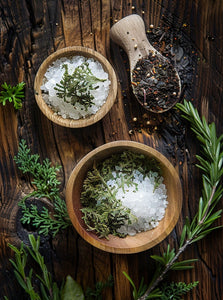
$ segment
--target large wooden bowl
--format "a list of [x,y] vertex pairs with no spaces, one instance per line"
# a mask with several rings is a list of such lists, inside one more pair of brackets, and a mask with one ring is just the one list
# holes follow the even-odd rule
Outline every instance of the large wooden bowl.
[[[88,126],[94,124],[105,116],[111,108],[116,98],[117,92],[117,79],[114,71],[111,65],[105,57],[92,49],[84,47],[78,46],[74,46],[72,47],[67,47],[59,50],[55,52],[46,58],[41,65],[36,75],[34,85],[35,98],[38,105],[43,114],[49,119],[55,123],[62,126],[73,128],[79,128]],[[103,66],[104,71],[108,73],[108,77],[111,82],[108,95],[106,101],[98,111],[94,114],[87,117],[76,120],[67,118],[66,119],[54,113],[54,112],[45,102],[42,97],[41,87],[43,83],[43,79],[46,72],[48,68],[52,63],[54,61],[62,57],[70,57],[78,55],[83,56],[88,58],[92,58],[98,61]]]
[[[77,231],[82,237],[84,239],[92,245],[107,252],[124,254],[141,252],[154,246],[163,240],[173,229],[180,215],[182,203],[182,193],[180,180],[176,171],[170,161],[160,153],[152,148],[141,143],[129,141],[117,141],[105,144],[88,153],[76,166],[72,172],[68,181],[66,189],[66,202],[69,215],[73,225]],[[121,152],[125,150],[129,150],[143,154],[149,158],[155,158],[160,165],[165,184],[167,189],[168,203],[164,217],[156,228],[145,232],[138,233],[134,236],[128,236],[124,238],[120,238],[109,234],[109,240],[105,239],[106,238],[101,239],[93,232],[87,231],[86,226],[82,218],[80,198],[82,184],[88,170],[92,168],[93,162],[103,160],[114,153]]]

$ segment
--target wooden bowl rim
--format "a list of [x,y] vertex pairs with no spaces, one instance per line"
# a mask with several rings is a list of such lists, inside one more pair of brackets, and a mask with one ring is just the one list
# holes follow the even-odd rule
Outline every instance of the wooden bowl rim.
[[[113,68],[109,62],[103,55],[96,51],[90,48],[79,46],[73,46],[60,49],[50,55],[43,61],[38,70],[35,77],[34,86],[34,91],[35,97],[37,104],[44,115],[53,122],[59,125],[72,128],[79,128],[89,126],[99,121],[106,115],[113,105],[115,101],[117,94],[117,78],[115,72]],[[99,109],[96,113],[85,118],[77,119],[77,120],[69,118],[65,119],[55,113],[45,102],[42,97],[41,86],[43,81],[44,75],[47,69],[52,62],[62,57],[70,57],[77,55],[83,56],[93,58],[101,63],[102,67],[108,74],[110,81],[109,93],[105,102]]]
[[[162,154],[156,150],[148,146],[138,142],[120,140],[104,144],[91,151],[80,160],[73,170],[69,178],[66,188],[66,202],[69,215],[73,225],[82,238],[92,245],[107,252],[122,254],[129,254],[144,251],[153,247],[159,243],[170,234],[177,222],[181,212],[182,204],[182,189],[179,177],[175,169],[169,160]],[[164,171],[174,178],[174,187],[176,196],[175,199],[168,199],[169,202],[167,207],[165,216],[164,217],[156,228],[146,232],[138,233],[132,237],[128,236],[124,238],[121,238],[110,235],[109,240],[103,239],[99,239],[95,233],[87,231],[80,223],[76,215],[73,200],[73,192],[75,180],[78,178],[79,171],[91,160],[101,159],[98,158],[103,151],[104,156],[102,159],[109,155],[104,154],[113,150],[117,152],[126,149],[136,151],[135,150],[153,157],[162,165]],[[168,214],[171,214],[171,218],[166,221],[166,215],[169,208]],[[159,229],[163,227],[165,228],[158,234]]]

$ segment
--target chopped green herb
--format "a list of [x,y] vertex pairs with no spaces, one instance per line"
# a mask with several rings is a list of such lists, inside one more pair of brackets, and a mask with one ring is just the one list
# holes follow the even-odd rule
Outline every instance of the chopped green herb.
[[56,84],[55,90],[58,92],[55,94],[66,102],[70,102],[74,107],[77,102],[83,105],[86,110],[94,104],[94,97],[90,92],[98,88],[98,86],[93,86],[99,82],[103,82],[107,79],[100,79],[93,75],[92,71],[89,67],[89,63],[85,61],[85,62],[75,68],[74,72],[70,75],[68,72],[68,65],[63,63],[63,67],[65,70],[63,76],[60,82]]
[[[159,167],[154,159],[147,159],[143,154],[134,153],[131,151],[124,151],[121,153],[113,154],[112,156],[99,163],[94,165],[92,169],[88,172],[84,181],[81,196],[81,202],[83,206],[81,210],[83,214],[83,218],[89,230],[94,231],[98,234],[100,238],[103,237],[108,238],[108,234],[118,235],[116,236],[123,237],[127,235],[116,231],[124,224],[130,224],[134,221],[136,221],[136,217],[131,212],[131,210],[123,205],[121,200],[116,197],[117,192],[121,187],[124,191],[124,186],[134,186],[137,191],[137,185],[133,179],[133,171],[137,170],[141,172],[144,177],[151,171],[155,171],[160,173]],[[114,173],[118,175],[118,188],[113,187],[108,184],[109,180],[115,180]]]

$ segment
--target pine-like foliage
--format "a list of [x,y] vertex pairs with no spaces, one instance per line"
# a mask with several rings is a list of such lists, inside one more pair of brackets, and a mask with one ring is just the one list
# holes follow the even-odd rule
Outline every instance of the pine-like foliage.
[[171,282],[170,284],[166,284],[161,287],[162,295],[160,299],[163,300],[178,300],[182,299],[182,296],[186,294],[198,285],[198,281],[195,282],[187,284],[183,282]]
[[[39,161],[39,154],[30,154],[30,150],[27,146],[25,140],[22,140],[19,146],[18,154],[14,159],[20,170],[25,174],[31,175],[32,183],[35,188],[32,192],[23,198],[19,203],[19,205],[22,209],[22,213],[21,222],[24,224],[31,224],[36,227],[41,234],[46,235],[50,233],[54,236],[61,230],[66,228],[71,225],[66,206],[65,201],[60,197],[59,188],[60,183],[57,178],[57,172],[62,168],[58,165],[54,167],[50,162],[49,159],[45,159],[42,164]],[[42,198],[47,198],[53,206],[53,214],[44,206],[40,212],[36,205],[32,203],[29,207],[26,203],[26,199],[31,198],[31,197]]]
[[85,110],[86,110],[94,104],[94,97],[91,92],[99,87],[96,84],[101,81],[102,83],[106,79],[100,79],[93,75],[88,62],[84,61],[81,65],[77,66],[72,74],[68,74],[68,65],[63,63],[64,73],[60,83],[57,83],[54,89],[58,92],[55,94],[66,102],[70,102],[74,107],[77,102],[84,106]]
[[24,93],[23,88],[24,90],[25,83],[23,82],[18,83],[16,86],[12,86],[10,85],[5,82],[0,86],[4,89],[0,92],[0,103],[3,103],[1,104],[6,105],[7,102],[12,102],[14,106],[15,109],[21,109],[22,107],[22,100],[24,97]]

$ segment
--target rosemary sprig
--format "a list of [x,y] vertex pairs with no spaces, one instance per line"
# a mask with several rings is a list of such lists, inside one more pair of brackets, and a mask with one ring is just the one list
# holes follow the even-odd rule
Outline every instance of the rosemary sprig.
[[70,102],[74,107],[77,102],[84,106],[85,110],[86,110],[94,104],[94,97],[91,93],[92,90],[96,90],[99,86],[94,84],[105,81],[107,79],[100,79],[93,75],[92,71],[89,67],[89,63],[86,61],[82,63],[82,64],[75,68],[74,72],[70,75],[68,72],[68,65],[63,63],[64,73],[60,83],[55,84],[57,86],[53,88],[58,92],[55,94],[66,102]]
[[[21,222],[24,224],[31,224],[37,228],[42,235],[47,235],[50,233],[54,236],[61,230],[66,228],[70,226],[71,222],[69,218],[65,202],[60,196],[59,187],[60,183],[57,179],[57,172],[60,170],[61,166],[57,165],[55,167],[51,165],[49,159],[45,159],[42,164],[39,161],[39,154],[30,154],[30,150],[27,146],[25,140],[22,140],[20,143],[18,153],[14,158],[15,161],[21,171],[25,174],[31,175],[32,179],[32,184],[34,185],[35,189],[21,200],[18,205],[22,208],[22,215]],[[25,200],[32,197],[41,198],[47,198],[53,207],[54,212],[52,215],[46,207],[43,207],[40,213],[37,206],[33,204],[28,207]]]
[[[49,271],[44,261],[44,256],[42,256],[39,250],[40,246],[40,237],[38,236],[36,240],[33,235],[29,235],[29,240],[31,247],[26,247],[22,241],[21,245],[19,249],[11,244],[8,245],[15,253],[15,258],[10,260],[14,268],[14,272],[17,280],[20,285],[23,289],[29,296],[31,300],[70,300],[68,299],[82,300],[86,299],[87,300],[102,300],[102,293],[104,289],[113,285],[113,278],[110,274],[106,282],[97,282],[93,289],[88,287],[84,293],[81,286],[69,275],[66,276],[66,278],[60,287],[59,287],[57,283],[53,281],[53,276]],[[27,262],[30,261],[29,258],[30,257],[37,263],[38,267],[38,273],[33,270],[28,268]],[[4,300],[9,300],[5,295]]]
[[[53,281],[52,274],[48,270],[46,265],[44,262],[44,257],[40,254],[39,250],[40,244],[40,238],[38,235],[37,241],[33,235],[29,235],[29,239],[31,246],[31,248],[24,246],[24,243],[22,241],[20,249],[10,244],[9,243],[9,247],[15,252],[15,260],[9,259],[14,268],[14,272],[17,280],[26,293],[28,294],[31,300],[39,300],[43,299],[48,300],[52,299],[56,300],[65,299],[73,299],[84,300],[84,295],[81,286],[76,282],[68,274],[65,284],[59,287],[57,283]],[[34,273],[34,270],[31,268],[27,273],[27,264],[28,254],[30,255],[40,268],[40,273]]]
[[159,284],[162,281],[169,270],[183,270],[192,268],[191,264],[196,260],[192,259],[177,262],[179,257],[187,248],[191,244],[198,241],[214,230],[222,226],[212,227],[213,224],[221,215],[222,210],[214,211],[216,205],[222,197],[223,191],[220,181],[223,173],[222,165],[223,161],[222,143],[223,135],[217,138],[215,123],[208,125],[204,117],[200,118],[197,109],[194,108],[191,102],[184,101],[184,104],[177,103],[177,108],[183,112],[183,117],[189,121],[192,129],[201,143],[203,157],[199,155],[196,156],[199,162],[198,167],[203,171],[202,178],[203,185],[202,194],[199,200],[199,206],[198,211],[191,222],[187,217],[182,231],[178,251],[174,249],[170,250],[170,244],[167,248],[167,251],[160,256],[156,255],[151,257],[157,262],[157,267],[152,280],[143,295],[135,299],[144,300],[155,297],[153,296],[154,291],[160,292]]
[[7,101],[12,102],[14,106],[15,109],[21,109],[22,107],[22,98],[24,98],[24,93],[23,88],[24,90],[25,83],[23,82],[18,83],[16,86],[12,86],[10,85],[5,82],[0,86],[4,89],[0,92],[0,104],[1,102],[4,106],[5,105]]

